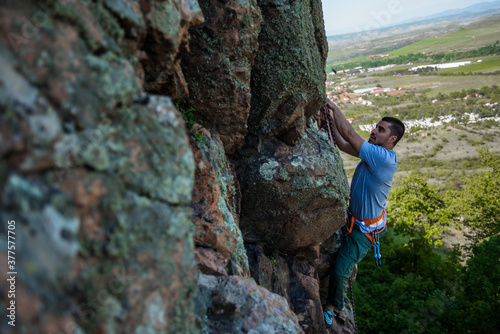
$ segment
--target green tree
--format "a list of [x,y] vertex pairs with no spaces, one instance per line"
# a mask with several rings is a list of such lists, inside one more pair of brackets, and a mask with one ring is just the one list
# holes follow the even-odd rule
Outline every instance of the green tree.
[[[412,250],[402,244],[401,236],[395,234],[393,229],[389,229],[389,234],[381,240],[383,266],[376,266],[374,261],[363,261],[358,264],[360,273],[354,285],[354,293],[356,301],[356,313],[360,333],[382,333],[386,334],[415,333],[461,333],[454,330],[456,324],[461,321],[456,316],[455,309],[461,309],[461,303],[454,303],[461,266],[459,260],[459,253],[442,249],[439,255],[429,244],[423,245],[419,252],[420,259],[417,270],[411,272],[407,270],[408,262],[412,256]],[[456,308],[450,309],[450,304]]]
[[478,150],[482,165],[486,168],[486,170],[468,178],[464,182],[464,186],[462,191],[453,190],[448,192],[445,199],[449,214],[456,219],[461,221],[471,229],[468,235],[473,241],[480,242],[486,238],[495,236],[500,234],[500,156],[492,153],[485,146]]
[[477,245],[472,248],[472,257],[467,261],[467,265],[463,269],[462,284],[462,289],[456,304],[459,306],[454,309],[460,309],[454,317],[461,319],[460,323],[462,328],[457,330],[464,333],[498,333],[500,326],[500,318],[498,315],[500,311],[500,287],[499,283],[500,279],[500,236],[496,236]]
[[401,181],[401,186],[393,190],[389,198],[389,204],[388,211],[391,213],[388,216],[389,224],[393,226],[396,233],[409,237],[408,245],[412,250],[413,257],[412,261],[412,265],[415,271],[417,266],[419,250],[426,244],[441,246],[442,244],[441,234],[446,231],[449,224],[449,220],[444,207],[444,203],[437,189],[429,185],[422,175],[416,173],[412,173]]

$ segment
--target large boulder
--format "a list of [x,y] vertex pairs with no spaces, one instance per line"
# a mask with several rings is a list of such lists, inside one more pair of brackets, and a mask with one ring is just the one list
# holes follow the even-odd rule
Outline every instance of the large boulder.
[[189,105],[197,109],[194,113],[197,121],[205,126],[210,126],[216,129],[224,145],[227,154],[232,154],[243,143],[247,130],[247,120],[250,110],[250,103],[251,91],[250,86],[252,65],[258,48],[257,40],[260,30],[260,11],[257,5],[257,0],[242,1],[234,0],[227,1],[209,0],[199,0],[205,19],[204,23],[190,29],[189,55],[183,59],[182,68],[189,86]]
[[[36,152],[26,149],[18,159],[9,159],[2,188],[1,219],[15,221],[18,250],[16,260],[18,290],[17,305],[34,305],[29,314],[19,313],[16,327],[28,332],[47,333],[53,328],[66,331],[68,326],[76,326],[88,332],[99,330],[130,332],[153,329],[159,332],[174,328],[181,332],[195,330],[192,320],[193,300],[196,278],[192,245],[191,196],[194,162],[181,126],[183,122],[168,98],[151,100],[146,106],[137,106],[129,116],[101,127],[96,127],[91,133],[98,136],[87,142],[89,133],[77,132],[59,135],[58,140],[49,141],[46,136],[49,152]],[[23,173],[22,166],[34,158],[51,160],[76,159],[66,168],[60,168],[56,165],[31,173]],[[13,131],[13,136],[21,136],[25,140],[33,140],[32,128],[26,126],[25,131]],[[18,114],[7,123],[17,130],[25,120]],[[70,147],[61,144],[68,140],[73,141]],[[158,324],[154,327],[149,326],[153,320]],[[48,117],[37,113],[37,117]]]
[[324,131],[319,131],[312,122],[310,127],[305,133],[303,140],[295,146],[290,146],[276,138],[256,141],[253,147],[245,147],[241,151],[242,156],[237,170],[242,193],[242,203],[240,227],[246,242],[261,242],[271,249],[279,249],[286,252],[319,244],[330,236],[345,224],[345,215],[349,193],[349,186],[343,169],[342,160],[337,149],[332,147]]
[[328,50],[322,15],[321,0],[296,1],[288,0],[283,1],[265,0],[259,2],[262,14],[261,32],[259,36],[259,50],[252,69],[252,92],[251,111],[248,121],[249,131],[256,135],[268,137],[277,136],[289,144],[294,144],[301,140],[306,128],[306,119],[315,114],[325,101],[325,64]]

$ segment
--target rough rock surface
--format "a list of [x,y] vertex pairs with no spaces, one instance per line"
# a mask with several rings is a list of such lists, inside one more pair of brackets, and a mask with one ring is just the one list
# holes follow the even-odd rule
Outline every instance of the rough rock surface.
[[208,315],[205,319],[198,319],[203,324],[202,329],[209,333],[297,333],[303,333],[295,315],[290,309],[286,299],[263,288],[258,286],[253,279],[231,276],[216,277],[201,274],[199,280],[200,292],[196,299],[196,303],[199,314]]
[[322,17],[321,0],[294,1],[290,0],[281,1],[261,0],[259,4],[262,14],[262,26],[259,38],[259,50],[252,71],[252,102],[251,111],[248,121],[249,131],[256,135],[269,137],[277,136],[289,144],[295,144],[300,140],[306,130],[306,119],[315,114],[325,101],[325,73],[324,69],[328,50]]
[[330,236],[344,224],[348,197],[348,185],[342,165],[342,161],[337,150],[332,148],[326,137],[326,133],[318,131],[313,122],[311,126],[306,132],[302,141],[295,146],[290,146],[275,138],[258,141],[251,148],[250,144],[240,152],[243,156],[237,170],[242,192],[242,208],[240,225],[246,242],[264,242],[268,248],[289,251],[318,244]]
[[[197,273],[194,262],[191,194],[194,183],[194,162],[185,131],[184,121],[169,97],[155,97],[144,94],[136,67],[137,59],[126,43],[126,30],[108,7],[110,3],[128,8],[135,2],[56,2],[4,1],[0,9],[0,111],[1,123],[0,213],[2,221],[14,220],[16,237],[16,302],[18,306],[15,328],[2,323],[2,332],[50,333],[89,332],[195,332],[193,299],[197,288]],[[3,305],[8,304],[4,274],[2,269],[1,296]],[[136,16],[132,9],[130,20],[137,19],[138,27],[144,25],[142,14]],[[180,34],[188,29],[171,23],[166,26]],[[184,4],[179,0],[174,8],[179,16]],[[6,225],[2,224],[2,239],[6,234]],[[2,258],[6,258],[6,248],[1,248]]]
[[[328,288],[330,266],[335,260],[335,256],[341,245],[340,231],[338,231],[320,245],[299,250],[291,254],[266,250],[262,244],[246,244],[251,274],[257,283],[270,291],[286,298],[291,308],[296,315],[304,333],[316,334],[337,333],[354,333],[354,318],[351,304],[347,296],[345,300],[347,324],[336,320],[331,328],[327,329],[324,322],[322,305],[326,303]],[[356,271],[354,271],[352,278],[354,283]]]
[[233,0],[221,2],[217,0],[199,0],[205,19],[204,23],[190,29],[190,54],[184,58],[182,65],[189,85],[189,103],[196,109],[195,116],[197,121],[206,126],[211,126],[216,128],[224,145],[227,154],[231,154],[242,145],[247,131],[247,120],[250,110],[250,99],[251,95],[250,82],[252,66],[258,47],[257,40],[259,35],[261,16],[256,0],[243,1]]
[[[298,1],[120,0],[89,1],[85,0],[3,0],[0,7],[0,220],[15,222],[16,244],[16,328],[0,323],[1,333],[211,333],[228,332],[324,333],[321,306],[327,269],[335,254],[325,241],[342,223],[348,189],[339,154],[328,145],[325,135],[306,122],[324,101],[324,67],[326,44],[319,0]],[[173,104],[181,100],[196,109],[194,117],[207,127],[200,129],[203,141],[185,134],[193,131],[191,115]],[[0,305],[9,303],[6,270],[0,272]],[[7,268],[7,248],[0,242],[0,268]],[[0,237],[6,240],[7,224],[1,224]],[[349,324],[338,331],[353,331]]]
[[116,8],[115,15],[121,15],[125,6],[125,12],[134,12],[134,18],[139,10],[147,29],[141,29],[142,26],[125,26],[125,31],[129,31],[133,38],[139,30],[142,36],[135,41],[142,42],[142,50],[137,54],[144,71],[145,90],[150,93],[167,95],[175,100],[188,96],[188,86],[181,68],[180,62],[182,58],[188,51],[188,28],[203,22],[204,18],[197,1],[193,0],[158,1],[125,1],[107,0],[106,4],[111,8]]
[[[196,183],[193,192],[193,220],[195,224],[195,243],[198,253],[202,250],[198,248],[213,249],[217,254],[205,251],[215,261],[210,261],[212,271],[243,276],[249,276],[248,261],[239,227],[240,195],[239,184],[234,171],[226,156],[223,146],[216,132],[205,129],[200,129],[201,139],[192,142],[192,149],[194,153],[196,163],[195,176]],[[218,269],[214,268],[216,264],[220,265]],[[214,257],[221,258],[217,262]],[[204,270],[199,271],[209,273]]]

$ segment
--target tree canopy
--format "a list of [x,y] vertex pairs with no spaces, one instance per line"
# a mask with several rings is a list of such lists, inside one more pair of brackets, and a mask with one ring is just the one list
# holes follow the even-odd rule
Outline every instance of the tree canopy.
[[463,224],[470,228],[470,232],[469,237],[476,243],[486,239],[500,234],[500,156],[492,154],[487,148],[483,147],[478,150],[482,164],[486,170],[470,177],[465,180],[463,190],[455,191],[450,191],[445,198],[448,213],[457,220],[463,221]]
[[389,198],[389,222],[392,223],[396,232],[405,236],[409,236],[411,241],[416,241],[421,240],[436,245],[442,245],[442,241],[439,237],[442,233],[446,231],[449,223],[447,212],[443,210],[444,206],[444,202],[441,198],[438,189],[429,185],[422,175],[417,173],[413,173],[402,180],[402,186],[393,190]]

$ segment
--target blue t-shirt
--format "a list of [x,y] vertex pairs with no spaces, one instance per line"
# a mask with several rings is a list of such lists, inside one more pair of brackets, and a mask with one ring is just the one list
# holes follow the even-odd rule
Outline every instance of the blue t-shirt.
[[361,160],[356,168],[351,184],[351,189],[349,211],[356,217],[363,220],[370,220],[379,217],[386,206],[386,201],[392,184],[392,180],[397,168],[397,160],[395,152],[376,145],[371,144],[366,141],[362,144],[359,155]]

